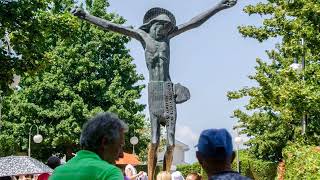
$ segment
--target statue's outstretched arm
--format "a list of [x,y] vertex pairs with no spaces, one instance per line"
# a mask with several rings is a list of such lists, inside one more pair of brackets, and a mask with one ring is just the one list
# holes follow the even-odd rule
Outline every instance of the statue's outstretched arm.
[[125,27],[118,24],[116,24],[104,19],[91,15],[83,10],[82,8],[76,7],[73,9],[72,9],[71,13],[76,16],[89,22],[101,27],[106,30],[108,30],[122,34],[136,39],[142,43],[144,42],[142,37],[141,34],[139,34],[137,30],[134,29],[129,27]]
[[171,38],[184,32],[200,26],[201,25],[214,15],[220,11],[234,6],[237,2],[237,0],[222,0],[220,3],[208,10],[191,19],[191,20],[186,23],[180,25],[174,30],[169,34],[169,38]]

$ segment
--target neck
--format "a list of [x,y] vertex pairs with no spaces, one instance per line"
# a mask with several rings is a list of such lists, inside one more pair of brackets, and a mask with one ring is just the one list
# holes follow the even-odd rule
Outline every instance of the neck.
[[164,37],[159,38],[153,37],[154,40],[158,42],[166,42],[168,40],[166,39],[168,38]]
[[101,149],[95,150],[87,148],[82,148],[82,150],[85,150],[90,151],[96,154],[103,160],[105,160],[105,157],[103,156],[104,154],[102,150]]
[[163,35],[163,36],[158,37],[155,32],[150,32],[149,34],[151,38],[155,40],[156,41],[160,42],[164,42],[167,41],[167,36]]
[[207,168],[206,172],[208,176],[208,177],[221,173],[219,172],[228,171],[232,171],[231,166],[231,165],[224,164],[222,165],[213,165]]

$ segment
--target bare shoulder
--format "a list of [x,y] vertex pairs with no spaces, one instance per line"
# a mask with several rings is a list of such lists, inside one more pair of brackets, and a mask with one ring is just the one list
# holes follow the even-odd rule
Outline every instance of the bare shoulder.
[[148,33],[143,30],[140,29],[136,29],[136,31],[138,34],[144,38],[146,38],[150,36]]

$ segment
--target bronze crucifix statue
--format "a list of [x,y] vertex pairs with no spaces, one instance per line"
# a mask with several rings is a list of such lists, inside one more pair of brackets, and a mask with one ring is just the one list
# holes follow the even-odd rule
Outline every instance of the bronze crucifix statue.
[[186,101],[190,98],[189,90],[185,87],[179,84],[172,84],[169,71],[170,57],[170,40],[174,37],[184,32],[198,27],[219,11],[232,7],[237,3],[237,0],[223,0],[213,7],[193,18],[186,23],[176,26],[176,21],[174,15],[169,11],[165,9],[156,7],[148,10],[144,17],[142,26],[137,29],[116,24],[101,18],[90,15],[81,8],[75,8],[71,11],[74,15],[89,22],[101,27],[106,30],[113,31],[133,38],[139,41],[142,45],[145,51],[145,58],[147,67],[149,71],[148,96],[148,100],[151,125],[151,132],[152,138],[149,146],[148,159],[148,175],[150,180],[154,179],[154,174],[157,161],[157,152],[159,144],[160,134],[160,126],[162,125],[166,127],[167,139],[166,151],[163,162],[163,170],[169,171],[172,163],[174,146],[175,144],[175,128],[177,115],[176,110],[176,104],[182,103]]

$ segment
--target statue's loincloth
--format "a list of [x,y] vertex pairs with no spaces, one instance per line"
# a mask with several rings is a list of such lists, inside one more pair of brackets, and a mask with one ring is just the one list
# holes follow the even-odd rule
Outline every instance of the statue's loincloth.
[[161,125],[167,125],[165,126],[175,125],[177,111],[176,113],[176,104],[185,102],[186,101],[190,98],[190,94],[188,89],[179,84],[175,84],[175,85],[170,81],[151,81],[148,85],[148,96],[149,112],[156,116],[158,120],[159,120]]

